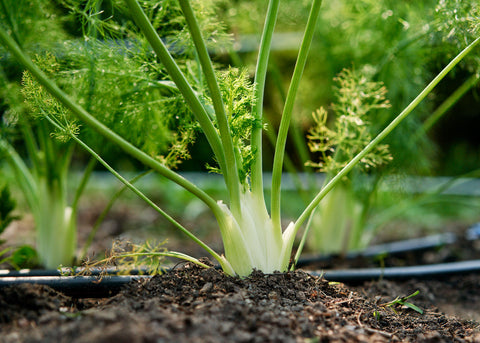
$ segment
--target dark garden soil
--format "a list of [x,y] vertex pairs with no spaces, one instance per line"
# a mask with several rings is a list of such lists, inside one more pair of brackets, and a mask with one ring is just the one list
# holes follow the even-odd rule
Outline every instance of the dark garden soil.
[[[0,342],[256,342],[480,342],[480,274],[450,276],[441,279],[397,281],[377,280],[359,284],[340,284],[309,275],[306,271],[282,274],[266,275],[257,272],[247,279],[232,278],[215,269],[202,269],[186,264],[180,264],[172,271],[149,280],[137,281],[113,297],[98,299],[80,299],[67,296],[41,285],[24,285],[0,289]],[[460,239],[455,244],[422,252],[378,258],[359,258],[352,260],[337,258],[321,262],[310,269],[395,266],[439,263],[480,258],[480,242]],[[129,221],[125,220],[107,222],[98,233],[96,241],[104,243],[92,249],[97,252],[104,251],[111,243],[104,237],[117,237],[125,231],[122,225]],[[408,300],[423,310],[423,315],[406,306],[386,306],[395,298],[409,295],[418,290],[419,294]],[[190,251],[184,240],[173,240],[168,243],[173,250]],[[462,230],[455,227],[452,231],[463,235]],[[85,240],[80,229],[80,242]],[[23,231],[15,228],[16,235]]]
[[[0,289],[0,342],[240,342],[480,342],[480,331],[478,322],[472,320],[480,307],[480,275],[467,275],[434,281],[416,281],[400,282],[378,281],[357,285],[334,284],[301,271],[291,273],[267,275],[257,272],[247,279],[229,277],[215,269],[202,269],[186,263],[163,275],[132,283],[121,293],[106,299],[75,299],[60,294],[45,286],[20,286]],[[408,300],[423,309],[423,315],[405,306],[387,307],[387,303],[398,297],[406,296],[417,290],[421,293]],[[460,311],[456,316],[444,313],[449,305]]]

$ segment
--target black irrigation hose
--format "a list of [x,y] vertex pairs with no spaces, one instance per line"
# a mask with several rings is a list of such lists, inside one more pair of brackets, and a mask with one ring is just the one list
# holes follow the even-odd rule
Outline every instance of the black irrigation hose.
[[[61,276],[78,274],[82,272],[84,268],[76,268],[71,272],[67,272],[64,274],[58,269],[30,269],[12,270],[4,269],[0,270],[0,279],[7,277],[48,277]],[[113,268],[101,269],[97,268],[93,268],[88,271],[88,276],[111,275],[115,275],[119,274],[117,269]],[[133,276],[138,275],[143,275],[148,274],[148,270],[136,269],[130,271],[129,275]]]
[[[480,260],[472,260],[470,261],[456,262],[417,266],[358,269],[332,270],[322,271],[310,271],[309,274],[316,276],[323,276],[326,280],[349,283],[357,283],[367,281],[383,279],[390,280],[421,279],[437,279],[453,275],[464,275],[470,273],[480,273]],[[67,295],[80,298],[97,298],[113,296],[120,291],[123,286],[135,280],[151,278],[151,276],[131,275],[124,276],[105,276],[101,278],[97,276],[11,276],[0,278],[0,288],[28,283],[31,284],[40,284],[49,286]]]
[[[363,257],[364,258],[373,257],[383,255],[394,256],[412,252],[419,252],[434,249],[446,245],[451,244],[458,240],[458,236],[452,233],[444,233],[442,234],[432,235],[425,237],[405,240],[377,245],[369,247],[362,251],[358,252],[353,252],[346,255],[344,259],[349,260]],[[300,258],[296,266],[299,268],[321,262],[327,262],[333,259],[336,256],[320,256],[317,255]],[[468,229],[464,237],[467,240],[475,240],[480,238],[480,222]]]
[[126,285],[132,282],[132,281],[151,277],[149,276],[128,275],[124,276],[106,276],[102,278],[95,276],[30,276],[4,277],[0,278],[0,289],[4,287],[21,285],[22,284],[36,284],[48,286],[69,296],[80,298],[101,298],[110,297],[116,294]]
[[[80,298],[97,298],[113,296],[121,290],[123,286],[136,280],[151,278],[147,275],[137,275],[142,271],[131,272],[136,275],[107,275],[100,277],[100,271],[94,272],[92,276],[60,276],[59,270],[24,270],[16,271],[0,270],[0,288],[22,284],[37,284],[46,285],[67,295]],[[368,268],[316,271],[308,271],[309,274],[316,276],[323,276],[326,280],[349,283],[356,283],[380,279],[391,280],[420,279],[438,279],[453,275],[462,275],[470,273],[480,273],[480,259],[467,261],[402,267]],[[375,256],[382,253],[395,254],[413,251],[426,250],[454,242],[457,238],[449,234],[443,234],[424,238],[404,241],[372,247],[360,253],[348,255],[347,258]],[[471,240],[480,238],[480,223],[467,231],[466,238]],[[310,259],[302,259],[298,266],[328,260],[324,257],[315,257]]]
[[323,275],[326,280],[335,281],[349,283],[354,283],[382,279],[395,280],[418,279],[439,279],[453,275],[464,275],[470,273],[480,273],[480,260],[466,261],[414,266],[400,267],[372,268],[365,268],[338,270],[328,270],[323,273],[318,271],[309,272],[309,274],[317,276]]

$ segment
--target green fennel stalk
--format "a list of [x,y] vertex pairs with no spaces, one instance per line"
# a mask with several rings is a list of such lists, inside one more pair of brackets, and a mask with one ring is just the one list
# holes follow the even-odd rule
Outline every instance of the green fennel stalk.
[[251,144],[254,153],[251,177],[252,191],[257,194],[263,194],[263,172],[262,159],[263,109],[263,105],[266,77],[269,58],[274,30],[279,7],[279,0],[269,1],[265,23],[265,27],[262,34],[255,74],[255,102],[253,106],[252,111],[258,124],[253,127],[251,135]]

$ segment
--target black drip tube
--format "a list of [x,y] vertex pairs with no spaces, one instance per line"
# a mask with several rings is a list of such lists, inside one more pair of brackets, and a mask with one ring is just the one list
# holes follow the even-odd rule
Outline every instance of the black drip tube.
[[476,273],[480,272],[480,260],[469,260],[471,261],[454,262],[437,264],[413,266],[401,267],[371,268],[346,269],[342,270],[327,270],[324,272],[314,271],[309,273],[312,275],[319,276],[323,275],[326,280],[351,283],[383,279],[394,280],[417,279],[437,279],[447,277],[453,275],[462,275],[470,273]]
[[[309,274],[316,276],[322,276],[327,280],[348,283],[356,283],[382,279],[391,280],[420,279],[434,279],[441,278],[453,275],[461,275],[480,272],[480,260],[467,261],[418,266],[356,269],[333,270],[317,271],[308,271]],[[67,295],[80,298],[100,298],[112,296],[118,293],[123,286],[135,280],[139,280],[151,278],[151,276],[145,275],[125,275],[119,276],[113,275],[100,277],[98,276],[6,276],[0,277],[0,288],[15,285],[28,283],[46,285]]]
[[120,276],[105,276],[101,278],[97,276],[30,276],[0,277],[0,289],[4,287],[13,286],[23,284],[36,284],[48,286],[66,295],[78,298],[103,298],[110,297],[118,293],[124,286],[132,281],[150,277],[151,276],[125,275]]
[[[80,298],[101,298],[115,295],[127,284],[133,281],[152,278],[148,275],[140,275],[142,271],[133,272],[129,275],[107,275],[75,276],[61,276],[58,270],[24,270],[16,271],[0,270],[0,288],[28,283],[46,285],[67,295]],[[381,279],[390,280],[423,279],[438,279],[454,275],[463,275],[471,273],[480,273],[480,260],[400,267],[368,268],[315,271],[306,271],[311,275],[322,276],[327,280],[348,283],[356,283]],[[456,238],[449,234],[443,234],[415,240],[410,240],[372,247],[362,252],[346,256],[352,258],[360,256],[365,257],[383,253],[394,254],[428,249],[454,242]],[[471,240],[480,238],[480,223],[468,230],[466,238]],[[325,257],[316,257],[309,259],[303,259],[298,266],[302,266],[321,261],[326,261]]]
[[[427,251],[450,244],[455,243],[459,238],[458,236],[452,233],[441,233],[443,234],[432,235],[425,237],[405,240],[371,246],[361,251],[352,252],[343,257],[346,260],[361,258],[368,258],[382,255],[395,256],[401,255],[406,253]],[[315,255],[303,257],[297,262],[297,267],[305,267],[317,263],[328,262],[336,256],[322,255],[323,256]],[[463,238],[471,241],[480,239],[480,224],[479,222],[466,231],[465,235]]]

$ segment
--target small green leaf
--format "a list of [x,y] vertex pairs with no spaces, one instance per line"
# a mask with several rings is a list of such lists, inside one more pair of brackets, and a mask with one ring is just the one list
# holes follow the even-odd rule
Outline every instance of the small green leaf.
[[413,293],[407,296],[403,297],[397,297],[393,300],[387,303],[380,305],[384,307],[388,307],[397,314],[395,307],[397,305],[405,306],[421,314],[423,314],[423,310],[422,310],[417,306],[411,303],[406,301],[407,300],[419,294],[419,290],[418,290]]
[[412,309],[417,312],[421,314],[423,314],[423,310],[421,309],[417,306],[409,302],[404,302],[403,305]]
[[28,268],[33,267],[39,264],[38,261],[38,255],[36,250],[32,247],[28,245],[24,245],[16,249],[13,253],[10,260],[8,261],[13,267],[17,269]]

